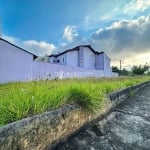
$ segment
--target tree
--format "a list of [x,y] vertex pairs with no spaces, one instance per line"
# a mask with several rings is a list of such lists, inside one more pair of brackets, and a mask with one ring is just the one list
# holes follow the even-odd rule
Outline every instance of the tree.
[[112,66],[112,72],[115,72],[120,74],[120,71],[117,66]]
[[126,76],[130,74],[130,71],[129,71],[124,68],[123,69],[122,71],[121,69],[121,75],[122,75]]
[[150,75],[150,72],[147,72],[147,75]]
[[144,65],[145,66],[140,65],[138,66],[133,66],[132,69],[132,73],[136,75],[142,75],[148,70],[148,66]]

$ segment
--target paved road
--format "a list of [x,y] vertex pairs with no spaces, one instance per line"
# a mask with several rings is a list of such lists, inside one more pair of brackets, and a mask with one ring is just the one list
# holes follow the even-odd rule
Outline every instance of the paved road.
[[59,150],[150,150],[150,86],[147,86],[146,88],[142,90],[137,94],[133,97],[126,100],[118,106],[115,110],[102,120],[99,121],[95,123],[91,126],[83,129],[78,132],[69,138],[67,140],[60,143],[52,149]]

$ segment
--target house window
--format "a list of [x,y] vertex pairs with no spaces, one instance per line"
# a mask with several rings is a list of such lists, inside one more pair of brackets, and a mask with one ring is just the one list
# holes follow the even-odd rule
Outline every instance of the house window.
[[63,61],[64,63],[64,59],[63,57]]
[[53,63],[55,63],[55,60],[53,60]]
[[60,60],[57,60],[57,63],[60,63]]

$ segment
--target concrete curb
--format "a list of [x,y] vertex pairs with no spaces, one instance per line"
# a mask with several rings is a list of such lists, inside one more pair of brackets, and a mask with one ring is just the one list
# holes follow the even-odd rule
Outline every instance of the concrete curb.
[[145,81],[147,82],[140,83],[136,85],[132,86],[129,87],[124,89],[113,92],[107,95],[107,96],[112,102],[116,102],[116,104],[118,100],[118,102],[123,100],[124,99],[129,98],[127,97],[131,96],[137,92],[141,89],[150,84],[150,81]]
[[28,149],[37,150],[41,150],[51,146],[51,145],[68,136],[79,129],[84,125],[92,121],[100,116],[107,114],[112,108],[125,99],[135,93],[139,90],[150,84],[150,81],[142,83],[141,83],[137,85],[129,87],[125,89],[114,92],[107,95],[111,102],[111,105],[106,107],[106,109],[102,111],[97,114],[91,114],[89,113],[84,111],[80,106],[76,104],[72,105],[66,105],[63,107],[56,110],[55,110],[31,117],[12,123],[9,124],[1,128],[0,129],[0,149],[3,150],[18,150],[16,149],[23,150],[30,150]]

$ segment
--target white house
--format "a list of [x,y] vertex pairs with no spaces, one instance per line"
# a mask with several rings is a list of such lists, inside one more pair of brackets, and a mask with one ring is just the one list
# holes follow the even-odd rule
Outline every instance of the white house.
[[62,79],[67,78],[73,78],[94,77],[115,76],[117,75],[111,72],[110,64],[110,60],[108,56],[103,52],[96,52],[96,51],[92,49],[90,45],[79,46],[69,50],[65,51],[64,52],[57,55],[52,55],[48,58],[50,63],[44,62],[35,61],[35,60],[37,56],[1,38],[0,39],[0,83],[19,81],[41,80],[44,80],[58,78]]
[[54,64],[58,64],[68,66],[78,67],[86,69],[99,70],[103,70],[107,76],[108,75],[111,73],[112,73],[110,65],[110,59],[104,52],[100,52],[96,51],[89,45],[82,45],[71,49],[69,49],[61,53],[54,55],[50,55],[49,58],[49,63]]
[[7,81],[7,82],[12,81],[24,81],[29,80],[30,77],[31,79],[32,62],[36,57],[35,55],[13,44],[5,40],[0,38],[0,83]]

